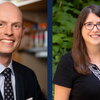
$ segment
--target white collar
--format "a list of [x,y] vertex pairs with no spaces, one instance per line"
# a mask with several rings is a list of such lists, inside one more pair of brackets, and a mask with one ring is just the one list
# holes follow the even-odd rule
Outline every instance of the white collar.
[[12,72],[13,75],[14,73],[12,65],[12,59],[11,61],[7,67],[6,67],[2,64],[0,64],[0,72],[1,74],[3,70],[4,71],[6,68],[10,68]]

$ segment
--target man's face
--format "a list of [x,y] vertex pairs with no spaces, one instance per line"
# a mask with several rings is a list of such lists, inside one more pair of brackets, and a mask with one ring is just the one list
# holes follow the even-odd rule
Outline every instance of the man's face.
[[20,13],[14,8],[15,9],[11,9],[10,6],[8,10],[8,8],[0,8],[0,54],[10,54],[18,48],[21,41],[21,40],[23,33],[22,21],[22,17]]

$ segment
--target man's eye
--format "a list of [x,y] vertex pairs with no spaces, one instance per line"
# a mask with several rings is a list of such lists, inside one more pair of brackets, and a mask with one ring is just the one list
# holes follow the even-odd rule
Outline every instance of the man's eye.
[[13,26],[14,29],[18,29],[22,26],[16,24],[14,25]]
[[14,25],[15,28],[16,26],[16,28],[20,26],[18,25]]
[[0,27],[3,27],[5,25],[1,23],[0,22]]

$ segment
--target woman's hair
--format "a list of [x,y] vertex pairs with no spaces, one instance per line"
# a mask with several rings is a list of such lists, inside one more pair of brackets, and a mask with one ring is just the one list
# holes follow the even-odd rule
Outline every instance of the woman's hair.
[[80,74],[84,74],[85,75],[89,73],[90,72],[88,66],[90,63],[90,59],[88,54],[86,45],[82,36],[82,28],[84,23],[86,19],[89,14],[89,13],[93,13],[99,17],[100,17],[100,6],[98,6],[93,4],[88,6],[87,6],[81,10],[83,11],[80,12],[80,14],[77,20],[76,26],[74,32],[74,38],[72,50],[72,55],[74,62],[74,66],[78,73],[79,72]]

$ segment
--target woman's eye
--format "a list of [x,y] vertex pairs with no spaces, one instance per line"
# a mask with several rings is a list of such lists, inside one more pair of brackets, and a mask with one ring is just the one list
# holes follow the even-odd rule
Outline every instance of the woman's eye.
[[87,27],[88,26],[94,25],[91,23],[87,23]]
[[96,25],[100,26],[100,23],[99,23]]

